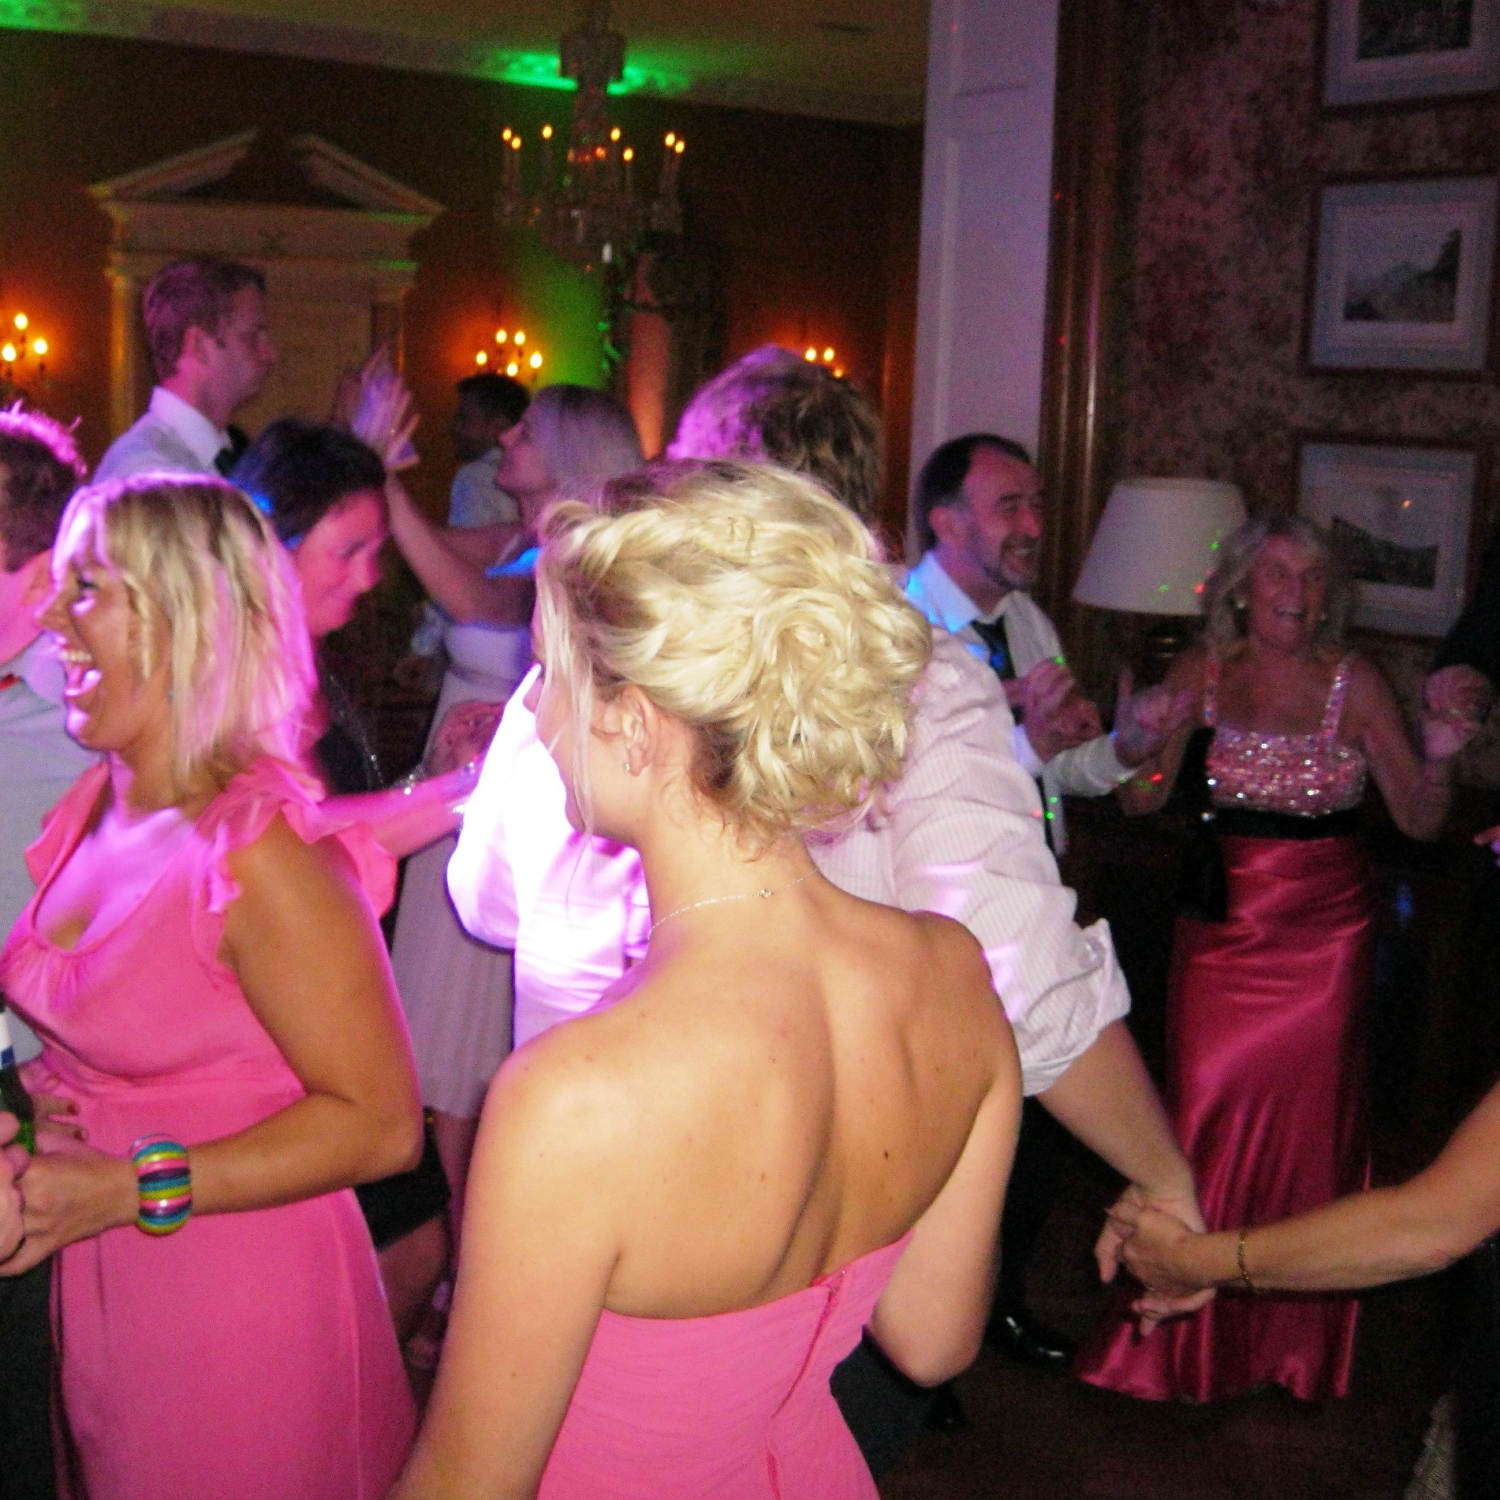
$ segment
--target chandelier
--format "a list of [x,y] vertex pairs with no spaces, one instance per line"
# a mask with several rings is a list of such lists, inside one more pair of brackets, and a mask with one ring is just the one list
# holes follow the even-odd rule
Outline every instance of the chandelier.
[[17,310],[13,315],[0,316],[0,406],[8,406],[16,400],[33,394],[23,388],[23,381],[31,381],[42,387],[46,386],[47,374],[46,358],[50,350],[48,340],[34,329],[27,314]]
[[555,170],[553,126],[544,124],[540,133],[540,190],[529,194],[522,187],[522,136],[507,127],[502,133],[502,183],[497,199],[497,215],[503,224],[534,224],[546,244],[559,255],[588,269],[627,259],[644,231],[680,235],[682,217],[676,182],[685,144],[675,133],[667,133],[655,196],[648,202],[635,191],[635,148],[622,143],[622,131],[608,120],[606,86],[623,78],[625,38],[610,27],[610,0],[583,0],[579,24],[560,39],[559,72],[577,85],[568,140],[563,151],[560,173]]

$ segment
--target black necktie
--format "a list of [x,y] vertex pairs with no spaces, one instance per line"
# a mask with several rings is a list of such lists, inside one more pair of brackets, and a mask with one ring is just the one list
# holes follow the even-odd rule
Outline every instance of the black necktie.
[[231,424],[227,431],[228,442],[214,457],[214,467],[221,475],[228,476],[248,445],[248,438],[242,430]]
[[988,650],[988,663],[1002,681],[1015,679],[1016,673],[1003,618],[998,618],[991,623],[976,619],[969,623]]
[[[975,619],[969,623],[988,651],[988,663],[1002,682],[1015,679],[1017,675],[1003,618],[998,618],[991,622]],[[1049,848],[1055,848],[1055,836],[1051,814],[1047,810],[1049,805],[1047,789],[1039,776],[1035,779],[1043,810],[1043,834]],[[1013,710],[1018,723],[1022,721],[1021,711],[1017,708]]]

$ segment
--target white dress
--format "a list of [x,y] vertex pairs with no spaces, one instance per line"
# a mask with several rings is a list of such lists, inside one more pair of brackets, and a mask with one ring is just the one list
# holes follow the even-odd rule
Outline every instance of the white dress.
[[[411,1035],[424,1105],[458,1117],[477,1117],[489,1080],[511,1047],[512,956],[509,950],[492,947],[463,931],[447,893],[446,869],[457,835],[444,838],[411,856],[407,861],[392,947],[393,970]],[[530,666],[530,634],[528,628],[449,623],[443,636],[450,663],[441,688],[431,734],[454,705],[471,701],[505,703]]]

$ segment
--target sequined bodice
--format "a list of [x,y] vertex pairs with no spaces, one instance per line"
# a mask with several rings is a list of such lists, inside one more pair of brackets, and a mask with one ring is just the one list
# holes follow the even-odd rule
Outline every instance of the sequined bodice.
[[1214,805],[1313,817],[1350,808],[1362,801],[1367,765],[1361,752],[1336,738],[1352,661],[1347,657],[1337,665],[1319,730],[1308,734],[1286,734],[1218,725],[1217,719],[1218,662],[1209,662],[1204,699],[1205,722],[1215,730],[1207,761],[1209,793]]

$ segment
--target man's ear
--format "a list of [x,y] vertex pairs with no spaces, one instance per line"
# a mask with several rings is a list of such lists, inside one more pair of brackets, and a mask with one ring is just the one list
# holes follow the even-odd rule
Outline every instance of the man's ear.
[[51,568],[52,554],[50,548],[29,559],[19,570],[23,578],[19,600],[24,607],[34,612],[39,609],[50,594],[52,586]]
[[186,365],[203,366],[209,359],[209,346],[213,341],[213,336],[208,330],[196,325],[190,325],[185,331],[176,367],[179,371]]
[[955,541],[958,522],[957,506],[942,505],[933,507],[928,513],[928,522],[933,534],[940,543],[951,544]]

